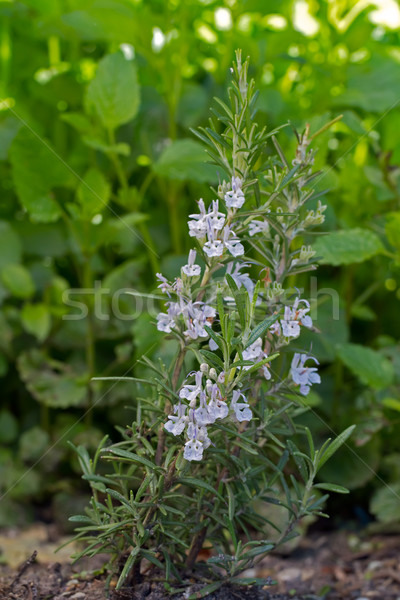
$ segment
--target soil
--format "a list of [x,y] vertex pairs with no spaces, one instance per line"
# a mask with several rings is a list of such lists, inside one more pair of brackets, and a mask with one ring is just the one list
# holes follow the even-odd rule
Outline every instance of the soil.
[[[343,531],[335,532],[314,533],[303,540],[289,556],[271,555],[256,567],[245,572],[242,576],[269,578],[275,582],[264,587],[232,587],[226,584],[205,598],[209,600],[334,600],[400,600],[400,535],[363,535]],[[102,556],[72,565],[68,557],[71,551],[70,547],[64,549],[60,555],[54,555],[54,548],[64,540],[58,538],[54,528],[43,525],[36,525],[24,531],[8,530],[0,534],[0,544],[2,564],[0,568],[0,600],[105,600],[107,596],[104,590],[105,579],[103,575],[94,575],[102,566]],[[165,600],[169,598],[162,583],[149,580],[144,577],[142,583],[119,592],[115,591],[115,581],[111,582],[109,600]],[[201,585],[188,580],[185,591],[174,595],[173,600],[187,600],[192,593],[200,596]]]

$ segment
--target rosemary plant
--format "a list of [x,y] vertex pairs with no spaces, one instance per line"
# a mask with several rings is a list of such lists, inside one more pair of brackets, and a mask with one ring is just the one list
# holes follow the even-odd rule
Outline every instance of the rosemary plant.
[[[266,583],[241,577],[240,573],[296,534],[296,525],[306,515],[321,515],[326,496],[320,490],[347,492],[343,487],[315,482],[316,473],[351,433],[351,428],[316,450],[310,431],[295,421],[308,407],[304,400],[312,385],[319,384],[318,359],[293,347],[303,328],[313,328],[308,299],[302,298],[292,284],[298,274],[316,269],[314,250],[302,242],[307,233],[324,222],[324,207],[311,187],[314,178],[312,141],[308,129],[298,137],[297,149],[292,161],[286,158],[273,133],[259,128],[255,120],[256,93],[253,81],[248,81],[248,65],[238,51],[229,94],[230,106],[219,100],[209,127],[196,132],[225,176],[208,207],[199,199],[197,212],[190,215],[188,225],[193,247],[179,276],[171,282],[159,274],[159,287],[166,296],[165,310],[158,315],[157,328],[177,340],[179,351],[170,366],[143,358],[143,365],[153,371],[154,377],[139,384],[147,390],[145,398],[136,398],[136,421],[122,433],[122,441],[109,445],[105,437],[92,461],[83,447],[76,448],[82,469],[94,495],[85,515],[71,517],[78,525],[76,538],[86,543],[79,556],[109,552],[111,573],[118,572],[117,588],[139,577],[144,563],[161,573],[169,590],[172,581],[182,582],[187,574],[204,580],[203,596],[223,583]],[[273,505],[287,515],[277,523],[268,507]],[[110,464],[107,475],[98,475],[99,460]],[[211,548],[209,560],[198,560],[203,547]],[[186,367],[189,355],[198,364],[195,372]],[[201,256],[204,268],[195,261]]]

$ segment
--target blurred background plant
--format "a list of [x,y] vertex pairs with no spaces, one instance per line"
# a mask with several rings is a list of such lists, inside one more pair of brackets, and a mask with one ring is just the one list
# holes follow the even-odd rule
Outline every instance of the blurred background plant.
[[[148,301],[118,291],[130,288],[144,294],[154,289],[157,270],[170,277],[183,265],[188,249],[186,216],[195,198],[210,195],[209,186],[218,182],[218,170],[204,163],[204,149],[189,130],[206,124],[213,96],[223,94],[236,47],[251,57],[251,73],[261,91],[258,103],[259,121],[270,129],[289,120],[299,132],[309,122],[311,134],[340,113],[343,118],[319,136],[316,169],[323,167],[323,175],[316,183],[317,190],[329,188],[326,228],[330,233],[314,244],[321,259],[313,311],[321,334],[304,336],[304,342],[323,362],[323,383],[312,397],[315,414],[303,418],[318,438],[357,423],[352,450],[344,448],[326,467],[322,477],[353,489],[351,501],[327,512],[366,523],[374,516],[385,523],[400,522],[399,422],[400,412],[399,318],[400,282],[400,148],[396,140],[400,121],[400,10],[395,0],[318,2],[302,0],[259,1],[103,0],[92,1],[28,0],[24,2],[0,2],[0,67],[1,71],[0,166],[2,192],[0,199],[0,373],[3,389],[0,417],[0,495],[0,525],[33,518],[39,509],[41,516],[63,520],[68,512],[76,512],[80,490],[77,464],[65,440],[95,448],[104,434],[131,421],[136,389],[130,381],[112,385],[91,381],[92,375],[138,375],[136,361],[144,352],[151,358],[168,355],[173,349],[159,338]],[[280,142],[286,152],[293,152],[296,141],[289,127],[281,131]],[[339,319],[332,323],[332,297],[322,289],[338,290],[341,301]]]

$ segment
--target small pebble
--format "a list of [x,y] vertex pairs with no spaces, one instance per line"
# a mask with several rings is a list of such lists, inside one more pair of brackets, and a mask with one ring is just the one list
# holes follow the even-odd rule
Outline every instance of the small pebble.
[[86,595],[82,592],[78,592],[70,596],[70,600],[84,600],[86,597]]
[[77,579],[72,579],[68,581],[67,585],[75,585],[79,584],[79,580]]

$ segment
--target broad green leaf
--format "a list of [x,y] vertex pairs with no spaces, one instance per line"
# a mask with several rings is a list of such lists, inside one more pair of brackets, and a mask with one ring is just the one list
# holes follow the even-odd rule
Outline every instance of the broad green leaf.
[[13,140],[21,126],[21,123],[13,116],[8,116],[0,122],[0,160],[6,160],[7,158],[9,149]]
[[29,333],[33,334],[39,341],[43,341],[47,336],[51,327],[51,320],[49,307],[42,303],[35,304],[25,304],[21,312],[21,319],[24,329]]
[[317,254],[320,258],[319,262],[323,264],[328,264],[336,266],[344,264],[348,264],[362,262],[380,253],[383,249],[382,243],[376,234],[366,229],[357,228],[346,230],[333,232],[319,238],[313,247]]
[[400,518],[400,483],[396,482],[395,483],[382,487],[375,492],[370,503],[370,512],[375,515],[378,520],[383,523],[399,522]]
[[0,444],[8,444],[12,442],[17,438],[18,432],[18,421],[10,411],[4,409],[0,411]]
[[388,397],[383,399],[382,404],[387,408],[400,412],[400,400],[396,398]]
[[80,204],[82,217],[89,220],[96,214],[104,210],[107,205],[110,195],[110,185],[104,177],[102,173],[95,168],[91,168],[86,173],[77,190],[77,198]]
[[127,60],[120,51],[106,56],[99,63],[97,73],[90,83],[87,90],[86,100],[89,107],[93,107],[105,127],[110,129],[114,129],[123,124],[128,122],[134,118],[138,112],[140,100],[140,91],[135,64]]
[[387,220],[385,229],[388,240],[393,247],[400,252],[400,212],[394,212],[387,215]]
[[0,221],[0,270],[7,264],[19,263],[21,261],[22,249],[20,238],[9,223],[5,221]]
[[1,279],[6,288],[15,296],[19,298],[26,299],[31,297],[35,290],[34,283],[29,271],[22,265],[11,264],[4,267],[1,272]]
[[93,131],[93,126],[89,118],[85,115],[80,113],[71,112],[62,114],[60,118],[65,122],[70,125],[79,132],[83,134],[87,134]]
[[396,104],[400,94],[400,83],[398,75],[398,63],[387,56],[376,54],[372,60],[365,61],[362,65],[350,65],[348,69],[348,80],[346,89],[342,94],[333,99],[333,105],[350,106],[377,113],[382,113]]
[[378,389],[384,388],[388,386],[392,383],[394,376],[394,371],[393,366],[389,359],[379,352],[371,348],[351,343],[338,345],[337,350],[338,355],[343,362],[364,384],[372,387]]
[[59,408],[64,408],[82,406],[86,398],[87,392],[85,377],[79,377],[76,373],[72,372],[71,367],[66,367],[62,364],[55,363],[55,361],[50,362],[44,354],[36,349],[21,353],[18,359],[18,368],[20,376],[29,391],[37,401],[50,407]]
[[129,156],[131,152],[130,146],[126,143],[107,144],[103,140],[93,137],[86,136],[81,139],[86,145],[94,149],[107,154],[118,154],[124,156]]
[[9,153],[13,178],[17,194],[23,206],[35,222],[52,222],[58,219],[61,213],[52,190],[56,187],[68,185],[71,180],[71,173],[63,161],[62,157],[58,157],[53,151],[47,140],[35,135],[26,128],[21,128],[11,145]]
[[217,173],[216,168],[206,163],[208,157],[202,144],[190,139],[180,139],[172,142],[161,154],[157,162],[153,164],[153,169],[156,174],[174,180],[188,181],[192,180],[198,182],[213,182],[217,181]]
[[50,442],[50,438],[49,434],[38,426],[35,426],[21,434],[19,441],[19,455],[23,461],[32,462],[40,458],[47,449]]

